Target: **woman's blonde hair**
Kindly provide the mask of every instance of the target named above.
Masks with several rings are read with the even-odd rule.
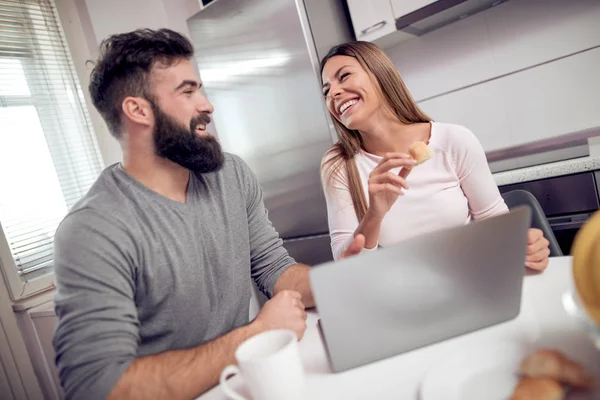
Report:
[[[384,101],[387,107],[401,123],[406,124],[426,122],[430,122],[431,118],[420,109],[412,97],[404,83],[399,72],[389,57],[375,44],[362,41],[354,41],[334,46],[321,61],[320,68],[322,73],[325,65],[330,58],[337,56],[347,56],[355,58],[366,72],[374,85],[376,91]],[[356,215],[360,223],[367,210],[366,198],[354,157],[363,146],[362,138],[357,130],[351,130],[347,128],[332,116],[333,123],[338,134],[339,141],[331,148],[326,153],[322,167],[327,168],[328,172],[326,179],[331,180],[334,174],[345,165],[349,187]]]

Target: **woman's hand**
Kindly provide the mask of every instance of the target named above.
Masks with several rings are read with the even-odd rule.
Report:
[[[367,213],[371,218],[382,220],[385,215],[390,209],[399,196],[403,195],[402,189],[408,189],[409,187],[405,180],[412,168],[417,162],[408,155],[403,153],[387,153],[371,173],[368,182],[369,205]],[[398,174],[393,174],[390,170],[399,167],[403,167]]]
[[[525,265],[529,268],[536,270],[542,271],[548,266],[550,253],[549,246],[549,241],[543,236],[543,232],[540,230],[532,227],[528,232],[528,240],[527,253]]]
[[[347,249],[343,251],[339,259],[340,260],[354,256],[359,254],[364,250],[366,240],[364,234],[357,234],[353,239]]]

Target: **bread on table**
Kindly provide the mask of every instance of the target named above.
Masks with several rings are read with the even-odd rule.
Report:
[[[548,378],[524,378],[519,381],[513,393],[509,400],[565,400],[565,394],[561,385],[557,382]]]
[[[568,358],[559,351],[551,349],[542,349],[533,353],[522,361],[520,368],[520,372],[522,376],[532,378],[549,378],[571,386],[577,389],[590,389],[593,385],[593,381],[580,364]]]

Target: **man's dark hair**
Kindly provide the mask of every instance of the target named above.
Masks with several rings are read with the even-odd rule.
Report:
[[[122,100],[128,96],[143,97],[152,102],[154,97],[149,88],[149,81],[152,68],[157,62],[168,67],[182,59],[190,60],[193,55],[193,46],[187,38],[177,32],[167,29],[154,30],[148,29],[139,29],[131,32],[113,35],[102,41],[100,48],[100,55],[92,71],[90,79],[89,90],[93,103],[104,119],[113,135],[118,138],[121,134]]]

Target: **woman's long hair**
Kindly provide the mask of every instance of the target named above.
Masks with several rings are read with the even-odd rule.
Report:
[[[322,60],[320,65],[321,75],[327,61],[334,56],[347,56],[355,58],[371,79],[376,90],[387,106],[399,121],[404,124],[430,122],[431,118],[420,109],[412,97],[404,83],[396,67],[388,56],[375,44],[363,41],[354,41],[334,46]],[[322,167],[329,171],[325,179],[333,180],[333,174],[341,169],[345,164],[349,187],[355,211],[359,222],[365,215],[367,208],[366,198],[354,157],[363,146],[362,138],[357,130],[350,130],[332,116],[333,123],[338,134],[339,141],[326,153]]]

